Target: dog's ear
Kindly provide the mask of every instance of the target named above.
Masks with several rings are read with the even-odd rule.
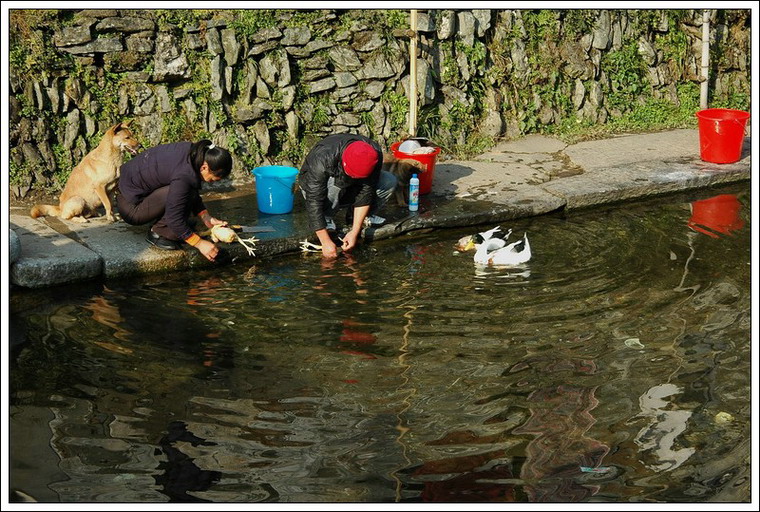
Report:
[[[124,129],[128,129],[129,126],[131,122],[131,120],[128,121],[120,122],[115,125],[111,128],[114,134],[115,134]]]

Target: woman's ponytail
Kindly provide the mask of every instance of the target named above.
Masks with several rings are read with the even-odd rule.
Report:
[[[200,172],[200,169],[204,162],[208,163],[210,171],[212,174],[220,178],[225,178],[230,174],[232,167],[232,158],[229,152],[225,149],[217,146],[209,140],[204,139],[192,144],[189,155],[189,159],[192,166],[196,172]]]

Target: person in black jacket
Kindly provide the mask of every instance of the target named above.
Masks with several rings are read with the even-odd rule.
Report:
[[[231,174],[232,158],[228,150],[215,146],[210,140],[202,140],[194,143],[184,142],[159,145],[142,152],[121,166],[117,202],[119,213],[124,221],[132,225],[153,224],[147,235],[148,242],[162,249],[179,250],[183,241],[196,248],[210,261],[214,261],[219,251],[215,244],[202,238],[196,234],[189,223],[190,214],[198,216],[208,228],[227,223],[210,215],[199,194],[202,183],[221,180]]]
[[[390,173],[382,170],[383,156],[379,144],[366,137],[354,134],[334,134],[326,137],[315,145],[307,155],[299,173],[298,182],[305,200],[309,226],[315,233],[321,243],[323,256],[327,258],[337,258],[337,247],[329,233],[335,230],[334,215],[340,208],[349,207],[350,228],[342,239],[342,250],[349,251],[356,245],[365,221],[383,207],[394,191],[398,179]]]

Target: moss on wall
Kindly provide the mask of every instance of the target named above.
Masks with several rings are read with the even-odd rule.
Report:
[[[266,162],[298,165],[313,141],[329,133],[348,131],[370,135],[386,146],[406,133],[409,111],[408,10],[166,10],[80,10],[26,9],[10,11],[11,151],[11,182],[17,195],[30,188],[59,188],[75,163],[95,145],[100,133],[119,119],[136,118],[136,131],[146,145],[209,137],[233,151],[236,177],[247,177],[251,168]],[[424,73],[417,76],[419,100],[418,134],[429,137],[449,154],[463,157],[486,148],[498,138],[513,138],[530,133],[550,133],[573,141],[621,131],[642,131],[695,126],[694,112],[698,109],[701,10],[535,10],[420,11],[418,57]],[[749,109],[749,12],[738,10],[712,11],[711,106]]]

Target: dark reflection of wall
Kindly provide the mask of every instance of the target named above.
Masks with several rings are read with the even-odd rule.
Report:
[[[519,475],[515,472],[512,462],[506,459],[507,453],[504,449],[485,453],[427,462],[415,470],[414,476],[418,477],[442,474],[459,473],[457,476],[443,480],[425,482],[420,495],[421,502],[467,502],[480,503],[517,502],[522,501],[522,496],[514,482]]]
[[[513,365],[505,374],[509,390],[501,399],[514,393],[517,401],[508,399],[510,410],[504,412],[504,417],[515,417],[512,404],[526,405],[530,414],[526,421],[511,430],[488,436],[479,436],[470,431],[450,432],[431,445],[464,445],[471,446],[503,444],[505,448],[472,455],[427,461],[414,471],[414,477],[429,480],[435,475],[458,474],[443,480],[425,481],[421,495],[422,501],[441,502],[586,502],[598,492],[598,486],[589,484],[584,470],[599,470],[610,449],[607,445],[587,436],[595,421],[591,412],[598,404],[595,396],[596,386],[574,385],[568,377],[573,375],[586,376],[596,373],[595,361],[545,355],[529,357]],[[527,436],[528,440],[523,452],[515,449],[516,440]],[[531,389],[526,389],[525,382],[532,383]],[[514,382],[523,382],[521,386],[514,386]]]
[[[353,259],[343,258],[331,264],[316,263],[322,270],[282,287],[284,300],[264,303],[257,299],[271,294],[252,294],[254,301],[248,306],[234,302],[240,297],[229,291],[225,275],[196,279],[187,288],[155,279],[131,283],[112,283],[61,297],[45,308],[27,309],[18,319],[22,325],[31,324],[27,341],[20,342],[13,365],[15,393],[28,397],[23,404],[37,403],[51,407],[52,417],[49,443],[60,459],[60,468],[69,478],[49,485],[65,501],[86,501],[101,492],[104,501],[204,501],[204,494],[222,500],[231,496],[215,490],[222,475],[215,466],[236,475],[250,474],[251,481],[246,490],[255,501],[270,499],[278,494],[269,482],[279,487],[291,485],[264,468],[286,463],[278,457],[297,454],[301,445],[319,455],[321,450],[341,452],[340,440],[313,448],[315,441],[292,441],[297,435],[286,421],[271,421],[267,417],[297,418],[306,438],[319,437],[321,407],[340,407],[340,403],[321,402],[324,382],[311,380],[320,375],[300,369],[301,362],[325,357],[325,347],[346,361],[371,359],[376,335],[358,313],[367,301],[367,285]],[[293,298],[294,286],[321,287],[326,295],[324,312],[333,326],[329,332],[313,333],[319,344],[306,346],[288,338],[275,345],[256,341],[282,340],[282,308],[301,307]],[[239,309],[228,316],[227,307],[248,308],[268,319],[264,322],[245,323]],[[277,268],[263,276],[270,284],[280,275]],[[131,478],[118,487],[118,469]],[[226,418],[217,426],[215,418],[232,414],[239,422]],[[280,277],[293,280],[293,269],[285,269]],[[247,464],[261,465],[261,472],[251,472]],[[291,404],[282,398],[299,397]],[[165,302],[155,299],[164,292]],[[311,395],[313,402],[300,400]],[[315,480],[302,488],[316,485]]]
[[[394,470],[404,463],[398,449],[386,442],[397,426],[398,396],[378,397],[373,388],[392,395],[400,372],[384,358],[398,349],[399,318],[379,330],[366,290],[377,296],[378,281],[361,260],[354,270],[341,258],[331,270],[305,256],[300,275],[283,265],[263,265],[258,278],[247,284],[250,290],[227,290],[230,280],[244,281],[244,272],[218,272],[206,279],[191,274],[191,285],[164,289],[170,319],[155,298],[163,289],[162,281],[103,287],[92,293],[57,297],[47,310],[61,313],[32,318],[31,339],[14,352],[13,389],[23,391],[12,399],[18,404],[40,404],[55,411],[52,442],[71,480],[51,486],[69,500],[84,496],[74,485],[94,484],[106,468],[123,467],[124,476],[147,475],[139,484],[156,492],[146,499],[166,500],[153,478],[174,470],[165,464],[172,448],[176,469],[185,455],[200,472],[224,468],[224,475],[205,492],[206,500],[216,490],[219,501],[231,496],[220,490],[228,473],[248,479],[235,490],[261,485],[260,499],[272,499],[262,479],[289,497],[308,488],[317,497],[324,474],[355,491],[360,502],[368,499],[361,491],[372,486],[373,498],[389,499],[377,460]],[[456,431],[439,439],[435,451],[413,443],[427,434],[414,423],[416,413],[425,416],[444,405],[424,389],[429,408],[421,403],[408,411],[408,426],[420,429],[405,438],[411,459],[425,462],[403,474],[418,470],[406,496],[433,501],[539,501],[556,491],[564,500],[647,499],[666,486],[671,474],[653,475],[640,464],[634,438],[645,423],[635,418],[640,394],[669,378],[691,382],[673,404],[681,408],[694,407],[686,402],[711,400],[678,442],[699,442],[696,456],[704,466],[702,488],[719,488],[725,440],[717,433],[702,442],[699,432],[716,430],[709,422],[720,406],[743,391],[737,373],[745,353],[732,354],[730,344],[744,335],[724,336],[722,327],[691,340],[711,322],[695,320],[681,336],[682,321],[660,346],[641,336],[648,349],[635,360],[626,347],[594,360],[603,371],[599,379],[579,355],[550,342],[546,347],[512,342],[498,354],[517,362],[502,377],[488,376],[485,384],[505,391],[486,405],[497,414],[517,419],[493,437]],[[726,280],[700,270],[699,263],[722,247],[710,237],[693,232],[699,245],[685,286],[702,285],[680,294],[698,293],[703,309],[697,312],[721,324],[732,313],[741,317],[750,293],[714,293],[709,301],[702,294]],[[471,383],[449,416],[435,423],[442,428],[498,429],[498,421],[472,422],[480,410],[478,384]],[[569,472],[580,464],[624,467],[626,481],[641,479],[640,486],[608,481],[603,497],[591,485],[604,479]],[[601,431],[611,426],[615,454],[605,456],[590,434],[594,413]],[[415,351],[407,361],[419,375],[426,369],[440,373],[440,351],[432,358]],[[173,421],[182,421],[190,434],[204,442],[165,441]],[[425,384],[445,383],[443,397],[463,367],[451,365]],[[634,330],[648,320],[599,319],[596,328],[606,334],[622,322]],[[668,287],[658,293],[669,294],[680,278],[684,257],[679,251]],[[584,345],[584,353],[613,348],[604,337]],[[408,271],[420,277],[430,270],[414,255]],[[679,481],[695,477],[693,459],[680,468]],[[441,299],[434,297],[412,303],[422,305],[419,318],[437,318],[423,307]],[[407,288],[424,296],[426,282],[409,279]],[[142,297],[154,297],[149,307],[159,309],[155,326]],[[705,372],[704,354],[715,354],[715,371]],[[324,294],[298,296],[298,286]],[[281,328],[294,311],[300,323]],[[78,326],[64,325],[75,311]],[[685,367],[674,373],[675,360],[685,360]],[[505,360],[481,354],[487,364]],[[71,441],[79,439],[91,441],[89,448]],[[718,359],[717,354],[730,354],[738,360]],[[541,351],[543,355],[524,356],[525,350]],[[397,295],[392,307],[408,302]],[[225,315],[223,307],[235,308],[236,314]],[[352,454],[375,454],[362,461]],[[597,396],[606,399],[600,408],[594,404]],[[569,453],[552,454],[567,444]],[[397,286],[399,276],[393,275],[389,286]],[[736,433],[737,447],[747,437]],[[653,351],[664,355],[651,362]],[[568,431],[565,440],[555,427]],[[425,346],[418,337],[415,349]]]
[[[192,459],[182,454],[174,418],[184,418],[188,401],[193,398],[195,387],[186,385],[189,380],[220,379],[233,365],[234,333],[227,332],[204,319],[176,307],[177,297],[172,297],[163,309],[147,309],[132,285],[91,285],[50,292],[55,300],[39,308],[20,307],[13,321],[15,335],[25,334],[25,339],[14,344],[14,356],[11,362],[11,402],[19,406],[36,404],[49,407],[52,413],[50,445],[60,458],[60,469],[69,476],[69,484],[64,481],[50,485],[65,501],[92,498],[80,492],[110,492],[105,482],[99,490],[92,475],[101,473],[101,468],[137,465],[141,471],[154,471],[167,496],[176,501],[199,501],[183,492],[204,489],[214,481],[213,474],[194,466]],[[35,463],[13,447],[22,446],[26,431],[11,428],[11,460],[28,465]],[[144,449],[143,441],[157,447],[149,459],[134,460]],[[146,490],[146,501],[165,501]],[[13,482],[23,491],[25,483],[17,479]],[[198,286],[213,288],[214,279]],[[88,490],[85,482],[89,477],[95,487]],[[146,285],[160,287],[160,282],[154,281]],[[134,411],[151,411],[142,417]],[[193,301],[191,289],[186,300]]]
[[[591,412],[597,405],[594,388],[562,384],[551,388],[539,389],[531,393],[528,399],[531,416],[524,424],[513,430],[513,434],[526,434],[534,437],[526,446],[525,461],[520,472],[526,494],[531,502],[578,502],[585,501],[599,490],[598,486],[584,484],[577,481],[583,474],[583,468],[599,468],[609,450],[608,446],[594,439],[587,438],[586,434],[595,422]],[[574,361],[568,363],[587,368],[594,365],[588,361]]]
[[[212,446],[216,444],[200,438],[189,432],[185,423],[180,421],[174,421],[169,424],[166,435],[161,438],[159,445],[167,459],[159,464],[157,473],[154,478],[162,493],[166,494],[171,502],[201,502],[210,501],[195,496],[191,492],[204,491],[212,487],[221,477],[221,472],[204,470],[197,466],[191,457],[184,453],[177,447],[177,443],[189,443],[193,446]]]

